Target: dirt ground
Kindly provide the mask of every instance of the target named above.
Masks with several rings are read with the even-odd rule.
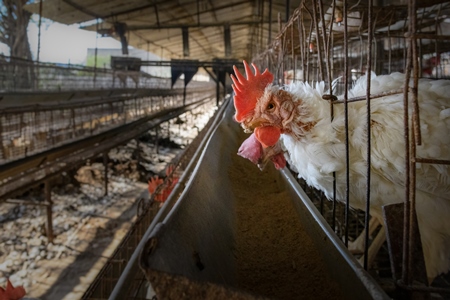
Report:
[[[291,201],[275,177],[269,174],[269,168],[262,172],[254,165],[248,161],[236,155],[233,159],[233,164],[228,172],[234,185],[233,189],[238,198],[236,205],[237,230],[236,239],[236,253],[239,287],[254,294],[276,299],[338,299],[342,298],[339,286],[328,277],[324,263],[317,252],[311,238],[307,235]]]
[[[111,178],[109,195],[99,199],[90,199],[81,191],[74,191],[71,195],[61,194],[57,191],[52,194],[54,203],[54,226],[55,238],[53,243],[48,243],[45,234],[42,234],[46,218],[45,209],[33,206],[21,207],[22,217],[15,220],[9,220],[1,223],[0,266],[0,286],[5,286],[6,277],[10,279],[14,286],[23,285],[27,293],[26,297],[42,299],[80,299],[130,227],[134,218],[136,209],[136,201],[146,189],[146,184],[136,182],[126,181],[126,187],[122,179]],[[5,204],[1,206],[2,211],[14,210],[17,206]],[[90,191],[89,195],[93,197],[97,193],[89,186],[81,187]]]
[[[73,174],[63,174],[52,190],[54,242],[50,244],[47,239],[46,226],[47,215],[45,206],[5,204],[0,205],[0,286],[5,287],[7,278],[16,286],[23,286],[27,292],[26,297],[44,300],[80,299],[128,231],[135,219],[137,208],[137,202],[147,190],[149,185],[138,180],[144,177],[141,173],[148,175],[163,173],[165,168],[181,150],[161,146],[157,154],[151,144],[141,143],[141,166],[147,164],[145,169],[136,167],[138,163],[133,154],[136,150],[136,142],[132,141],[126,145],[113,149],[109,152],[108,195],[104,195],[104,163],[90,162],[80,168]],[[23,196],[27,201],[43,201],[43,193],[39,188]]]
[[[137,208],[137,202],[146,192],[148,185],[138,180],[143,177],[142,172],[147,175],[161,172],[180,150],[160,147],[158,155],[150,145],[141,143],[141,166],[147,162],[148,170],[137,169],[137,160],[131,155],[136,149],[136,143],[133,141],[128,144],[111,150],[109,154],[108,195],[104,195],[104,167],[102,163],[92,162],[81,167],[73,174],[63,174],[52,190],[54,242],[50,244],[47,239],[46,226],[47,215],[45,206],[5,204],[0,205],[0,286],[5,287],[8,277],[14,286],[23,286],[27,293],[26,297],[44,300],[64,299],[69,300],[81,298],[128,231],[135,219]],[[27,201],[43,201],[43,193],[39,188],[23,196]]]

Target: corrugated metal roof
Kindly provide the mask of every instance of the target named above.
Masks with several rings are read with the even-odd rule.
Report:
[[[269,37],[269,20],[271,24],[271,37],[275,37],[278,32],[278,14],[285,23],[286,16],[292,13],[300,4],[300,0],[274,0],[270,1],[258,0],[230,0],[226,1],[208,0],[171,0],[167,1],[155,0],[44,0],[42,12],[43,17],[65,24],[72,24],[81,23],[98,19],[98,24],[84,26],[86,30],[98,31],[106,35],[110,35],[119,40],[114,24],[121,23],[126,24],[126,37],[129,45],[139,49],[148,50],[166,59],[187,59],[210,60],[214,58],[226,58],[224,39],[225,25],[230,27],[230,37],[231,53],[227,58],[244,59],[249,59],[267,46]],[[189,56],[185,57],[183,51],[182,27],[186,27],[189,33]],[[39,3],[27,4],[26,9],[34,13],[39,13]],[[273,8],[269,16],[269,7]],[[287,2],[290,8],[286,9]]]
[[[312,27],[312,1],[288,0],[134,0],[43,0],[42,16],[64,24],[80,23],[85,30],[97,31],[105,35],[110,35],[119,40],[120,23],[124,25],[124,34],[130,46],[152,52],[165,59],[193,59],[207,61],[217,58],[245,59],[249,60],[266,51],[281,51],[280,44],[287,48],[281,50],[286,54],[300,48],[299,43],[299,32],[295,30],[289,35],[292,43],[286,45],[275,38],[281,34],[278,18],[282,19],[280,24],[284,26],[291,15],[291,26],[299,10],[300,2],[305,12],[301,17],[306,35],[311,31],[313,41],[316,29]],[[367,18],[363,14],[368,0],[348,0],[348,5],[352,8],[349,14],[348,30],[354,33],[367,31]],[[376,11],[377,27],[386,25],[383,19],[394,6],[406,6],[408,0],[383,0],[383,5],[378,7]],[[322,0],[326,23],[330,18],[332,0]],[[448,0],[416,0],[419,7],[441,3]],[[224,38],[227,26],[230,28],[230,50],[227,56]],[[188,32],[189,53],[185,53],[183,45],[183,26]],[[34,13],[39,13],[39,2],[25,5],[25,8]],[[338,37],[334,46],[338,46],[343,27],[334,26],[333,31]],[[282,31],[291,30],[290,26],[286,26]],[[269,40],[274,40],[272,45],[268,48]],[[89,26],[81,23],[91,21]],[[336,5],[342,5],[341,1],[337,0]]]

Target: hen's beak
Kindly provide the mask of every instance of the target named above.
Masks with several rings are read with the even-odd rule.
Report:
[[[270,160],[271,161],[273,157],[280,154],[283,155],[283,151],[280,143],[276,143],[274,146],[266,147],[268,148],[263,148],[262,154],[257,163],[258,168],[262,171],[264,170],[264,169]]]
[[[258,168],[262,171],[264,170],[267,164],[270,160],[271,157],[269,153],[268,155],[265,150],[262,155],[259,159],[257,163]]]
[[[269,123],[268,122],[266,119],[258,117],[258,118],[253,119],[249,122],[245,124],[247,128],[253,131],[256,128],[262,126]]]

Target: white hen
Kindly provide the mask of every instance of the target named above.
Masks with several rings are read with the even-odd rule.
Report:
[[[300,177],[306,180],[308,184],[324,192],[330,200],[333,193],[333,171],[337,176],[337,200],[345,201],[345,174],[346,170],[345,153],[344,108],[343,104],[334,104],[334,118],[331,122],[329,103],[321,99],[324,92],[324,83],[317,83],[314,89],[308,83],[298,82],[282,87],[269,84],[259,93],[252,92],[247,99],[245,87],[264,75],[267,83],[267,71],[261,75],[254,65],[257,75],[253,75],[248,65],[244,62],[248,80],[235,68],[236,79],[233,75],[235,93],[236,120],[247,130],[254,130],[256,137],[264,147],[272,146],[281,140],[286,151],[285,156]],[[383,205],[402,202],[405,194],[405,156],[403,114],[403,93],[378,98],[374,98],[371,103],[371,215],[381,219],[381,209]],[[432,278],[450,270],[450,170],[449,165],[417,164],[417,173],[416,210],[428,277]],[[417,147],[417,157],[450,160],[450,80],[426,80],[419,81],[419,99],[422,139],[422,145]],[[367,121],[366,101],[349,103],[350,204],[354,208],[364,210],[366,201],[367,145],[366,125]],[[405,82],[405,75],[398,73],[394,73],[390,75],[372,76],[371,85],[371,94],[379,94],[384,92],[402,89]],[[366,77],[361,77],[349,92],[349,98],[366,95]]]

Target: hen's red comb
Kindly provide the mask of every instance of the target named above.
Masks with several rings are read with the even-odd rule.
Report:
[[[0,298],[1,300],[6,299],[21,299],[26,295],[26,291],[25,290],[22,286],[14,287],[10,281],[8,278],[6,288],[0,287]]]
[[[247,78],[244,77],[239,71],[236,66],[233,66],[234,72],[236,76],[230,75],[233,82],[232,86],[235,93],[234,102],[236,113],[235,118],[237,122],[242,122],[255,108],[257,100],[262,96],[267,85],[272,83],[274,76],[267,69],[261,74],[258,68],[253,63],[252,65],[255,70],[255,75],[245,60],[243,62]]]

